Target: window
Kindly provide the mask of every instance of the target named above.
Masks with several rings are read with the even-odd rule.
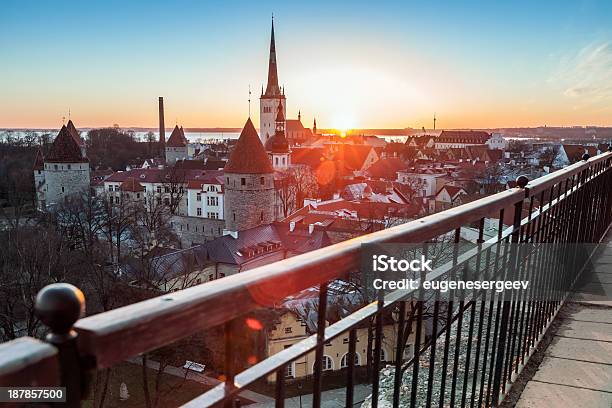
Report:
[[[114,201],[114,197],[112,196],[110,196],[109,199],[110,204],[113,205]]]
[[[161,194],[162,190],[161,186],[157,186],[156,191],[157,189],[157,193]]]
[[[264,217],[263,210],[260,215],[260,220],[263,221],[264,219]]]
[[[278,165],[279,163],[278,157],[275,157],[275,165]]]
[[[110,192],[114,191],[113,190],[113,185],[109,185],[108,190]]]
[[[197,202],[201,201],[201,193],[197,193],[196,196],[196,201],[199,201]]]
[[[162,202],[161,197],[157,197],[157,204],[160,205],[161,205]]]
[[[71,170],[71,166],[69,163],[67,166],[68,171],[69,170]]]
[[[322,371],[326,371],[333,370],[333,361],[330,356],[324,355],[322,358]],[[314,363],[313,365],[313,373],[314,371]]]
[[[292,328],[290,327],[286,327],[284,330],[285,333],[288,334],[292,333]]]
[[[245,178],[241,178],[241,184],[242,186],[246,185],[246,180]]]
[[[263,185],[265,184],[265,179],[266,178],[262,177],[260,179],[260,184]]]
[[[348,366],[348,353],[347,353],[345,354],[344,354],[341,360],[341,368],[349,367]],[[355,366],[359,366],[360,362],[359,354],[356,351],[354,358],[354,364]]]
[[[136,198],[139,199],[140,197],[140,193],[136,193]]]
[[[54,165],[54,170],[58,170],[58,165]]]
[[[295,378],[295,373],[294,375],[295,369],[295,364],[293,361],[292,363],[287,365],[286,368],[286,378]]]
[[[170,193],[170,188],[169,186],[165,186],[164,188],[164,192],[166,193]]]
[[[202,214],[202,208],[197,208],[197,216],[201,216]]]
[[[65,191],[65,189],[62,185],[61,190],[63,194]]]
[[[167,197],[165,198],[164,199],[164,204],[166,205],[170,205],[170,201],[168,197]]]

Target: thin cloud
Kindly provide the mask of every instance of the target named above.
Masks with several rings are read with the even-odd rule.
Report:
[[[593,43],[584,47],[576,53],[562,57],[558,69],[549,81],[559,88],[564,96],[594,103],[612,100],[612,41],[601,43]]]

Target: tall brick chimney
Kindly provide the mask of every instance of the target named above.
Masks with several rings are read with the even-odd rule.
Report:
[[[160,147],[162,156],[166,155],[165,154],[165,133],[164,114],[163,97],[159,96],[159,135]]]

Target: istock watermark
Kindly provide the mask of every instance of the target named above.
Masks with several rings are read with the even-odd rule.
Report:
[[[426,259],[424,255],[421,255],[420,259],[414,259],[410,260],[406,259],[396,259],[395,257],[382,254],[383,255],[375,255],[372,256],[372,265],[373,271],[379,271],[383,272],[388,271],[397,271],[401,272],[412,271],[416,272],[425,271],[432,271],[432,264],[433,260],[429,259]]]
[[[527,290],[529,286],[530,281],[497,281],[493,280],[483,281],[443,280],[424,280],[421,285],[420,280],[416,279],[385,280],[376,277],[373,281],[373,288],[377,290],[415,290],[421,287],[425,290],[436,290],[445,293],[451,290],[466,290],[468,291],[493,290],[497,293],[501,293],[506,290]]]
[[[546,243],[542,244],[499,242],[491,243],[485,242],[475,243],[462,240],[455,244],[452,236],[423,244],[363,244],[361,253],[360,278],[355,283],[360,286],[360,291],[370,301],[394,291],[407,291],[406,296],[428,300],[450,301],[491,300],[559,301],[564,299],[578,286],[583,299],[610,300],[608,285],[597,272],[603,267],[590,265],[589,258],[595,246],[587,244],[566,244]]]

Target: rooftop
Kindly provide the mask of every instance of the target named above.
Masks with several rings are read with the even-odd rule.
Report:
[[[272,165],[258,135],[256,130],[250,118],[248,118],[246,123],[224,169],[225,173],[254,174],[265,174],[274,172]]]

